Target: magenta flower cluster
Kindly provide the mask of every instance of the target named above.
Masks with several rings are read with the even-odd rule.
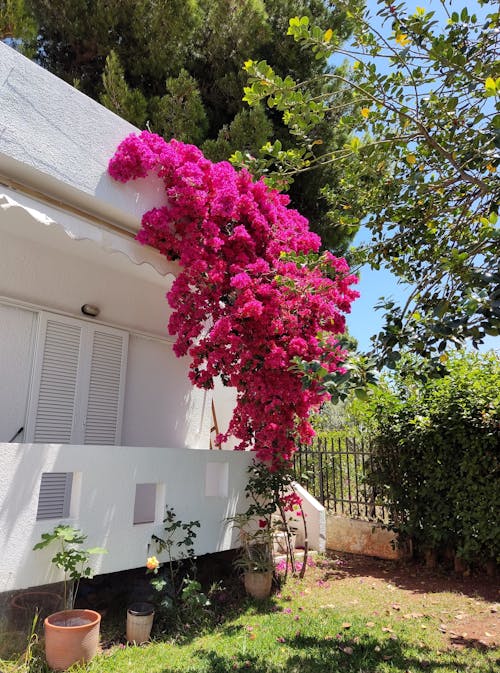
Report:
[[[170,334],[178,336],[174,348],[177,356],[191,356],[190,378],[196,386],[210,389],[216,376],[237,390],[237,403],[227,434],[218,437],[223,443],[231,433],[239,439],[238,449],[254,449],[258,458],[277,468],[289,462],[298,441],[309,442],[315,434],[307,419],[310,412],[329,397],[317,382],[304,388],[302,374],[291,366],[295,357],[305,361],[320,361],[328,372],[338,371],[345,356],[335,339],[346,328],[344,315],[358,294],[351,286],[358,280],[349,271],[347,262],[328,253],[319,254],[320,238],[308,229],[308,221],[288,205],[288,197],[268,188],[262,181],[254,181],[248,171],[237,172],[228,162],[212,163],[196,147],[173,140],[166,142],[160,137],[147,131],[126,137],[109,163],[110,175],[123,183],[155,172],[165,184],[166,204],[144,214],[138,240],[157,249],[170,260],[179,260],[182,269],[167,296],[172,312],[169,323]]]

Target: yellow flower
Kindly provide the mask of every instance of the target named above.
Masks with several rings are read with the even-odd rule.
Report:
[[[406,160],[409,165],[412,166],[416,163],[416,158],[414,154],[409,154],[406,156]]]
[[[159,567],[159,563],[158,559],[154,556],[147,558],[146,566],[148,570],[155,570]]]
[[[400,33],[396,35],[396,42],[402,46],[402,47],[406,47],[412,41],[408,38],[408,34]]]
[[[362,116],[366,119],[369,116],[370,112],[369,108],[365,107],[362,107],[360,111]]]
[[[331,28],[327,30],[324,35],[324,41],[326,42],[330,42],[333,35],[333,31]]]
[[[492,173],[496,172],[496,168],[493,164],[489,163],[486,165],[486,169],[490,172]]]

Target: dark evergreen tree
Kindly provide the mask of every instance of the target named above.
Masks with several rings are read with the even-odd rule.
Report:
[[[254,153],[271,138],[280,138],[287,149],[294,148],[296,141],[278,115],[261,107],[249,109],[242,100],[246,76],[242,64],[249,59],[266,59],[299,80],[307,80],[326,71],[324,62],[312,62],[299,46],[283,37],[291,15],[309,15],[313,21],[329,24],[343,37],[348,37],[349,27],[345,14],[324,0],[11,0],[7,3],[10,9],[9,31],[20,40],[18,46],[32,55],[43,66],[139,127],[147,127],[168,139],[172,137],[199,145],[212,160],[228,159],[235,151]],[[312,227],[324,236],[325,244],[338,248],[349,231],[332,227],[328,200],[323,194],[334,190],[337,177],[332,167],[325,168],[296,180],[290,192],[293,204],[310,219]],[[325,125],[322,152],[345,140]],[[24,29],[28,22],[31,32]]]

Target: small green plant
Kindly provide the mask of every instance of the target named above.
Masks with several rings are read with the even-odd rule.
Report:
[[[210,603],[196,577],[196,556],[194,550],[194,543],[197,534],[196,529],[200,527],[200,521],[183,522],[179,520],[173,508],[167,506],[163,522],[165,534],[163,538],[152,534],[152,540],[156,547],[158,553],[166,552],[167,560],[165,564],[161,564],[154,556],[149,558],[146,565],[148,574],[152,574],[151,584],[159,597],[159,607],[166,612],[181,616],[186,620],[198,621],[201,613],[200,609],[208,607]]]
[[[261,572],[259,573],[269,572],[274,570],[274,560],[272,552],[272,541],[270,538],[267,542],[248,543],[243,546],[241,554],[234,562],[235,567],[245,572]]]
[[[51,560],[53,564],[64,571],[64,605],[66,609],[72,609],[77,594],[80,581],[82,577],[89,578],[93,576],[92,568],[88,565],[90,555],[107,553],[105,549],[98,547],[87,549],[80,548],[87,538],[81,531],[71,526],[59,524],[52,532],[42,534],[41,541],[34,546],[34,550],[43,549],[53,544],[57,544],[59,548],[57,552]]]

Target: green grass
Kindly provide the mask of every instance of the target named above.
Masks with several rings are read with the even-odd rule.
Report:
[[[106,650],[83,670],[101,673],[225,673],[238,670],[253,673],[325,673],[340,671],[347,673],[414,673],[433,671],[441,673],[493,673],[498,667],[500,651],[492,648],[466,646],[461,649],[451,646],[449,639],[450,624],[460,625],[462,620],[489,614],[492,607],[485,599],[445,590],[447,582],[443,577],[443,590],[436,589],[435,582],[431,592],[420,582],[418,568],[413,577],[386,563],[373,576],[345,570],[326,560],[322,567],[309,569],[304,581],[292,580],[268,601],[260,604],[244,598],[227,609],[222,623],[202,629],[198,626],[184,625],[177,631],[142,647],[115,645]],[[0,662],[1,673],[40,673],[45,670],[36,648],[29,662]]]

